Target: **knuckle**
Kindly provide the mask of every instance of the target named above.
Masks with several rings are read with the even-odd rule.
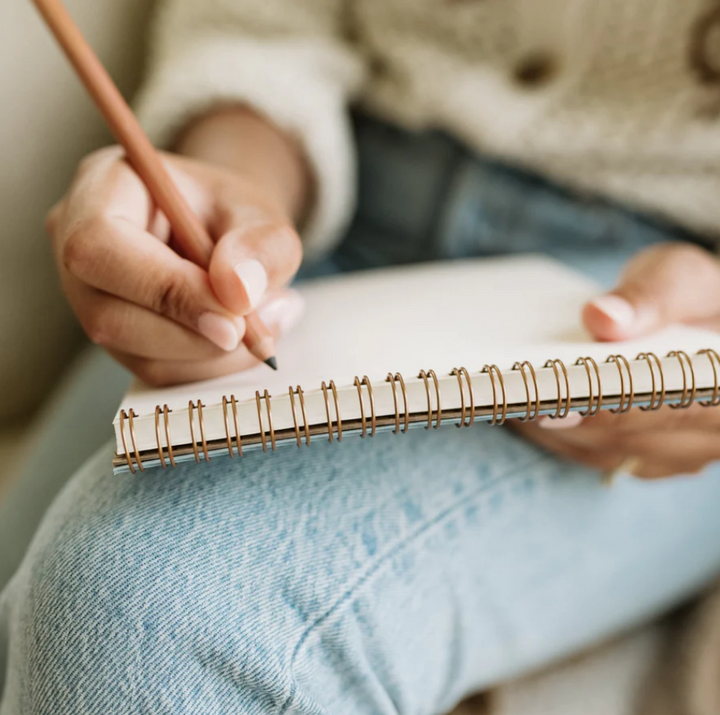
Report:
[[[71,274],[81,278],[87,275],[92,271],[97,259],[94,248],[96,235],[106,228],[103,222],[99,219],[91,219],[76,226],[70,230],[63,243],[62,252],[62,263]]]
[[[666,254],[671,258],[675,260],[695,261],[707,259],[708,255],[706,250],[694,244],[677,242],[673,242],[666,247]]]
[[[98,299],[84,310],[84,315],[81,319],[81,323],[85,331],[92,342],[106,348],[122,348],[127,341],[128,336],[132,334],[133,328],[131,317],[123,304],[112,301]]]
[[[164,316],[173,317],[184,314],[189,299],[187,290],[182,280],[168,273],[156,284],[152,301],[153,310],[157,313]]]
[[[146,384],[152,387],[168,387],[174,383],[166,362],[155,360],[140,360],[133,368],[133,372]]]
[[[95,150],[87,155],[79,162],[76,176],[81,176],[92,170],[101,163],[118,160],[123,156],[123,151],[121,147],[117,145],[112,145]]]
[[[80,317],[80,321],[83,328],[88,337],[94,344],[106,347],[111,346],[114,342],[113,338],[114,330],[110,313],[102,304],[95,304],[88,307]]]
[[[92,169],[95,165],[98,159],[99,150],[91,153],[82,158],[78,164],[75,174],[76,179],[77,178],[82,176]]]
[[[303,248],[301,240],[298,233],[294,228],[288,226],[283,228],[283,231],[289,234],[285,241],[287,249],[288,260],[293,274],[295,274],[300,267],[303,256]]]
[[[659,265],[660,269],[689,276],[694,275],[697,279],[697,272],[700,271],[702,275],[711,270],[717,271],[716,261],[707,250],[697,245],[686,243],[672,243],[665,246],[656,247],[657,254],[662,260]]]

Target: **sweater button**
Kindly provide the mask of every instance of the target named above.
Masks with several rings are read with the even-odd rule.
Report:
[[[700,81],[705,84],[717,84],[720,80],[720,7],[713,7],[710,11],[699,17],[692,29],[689,58],[692,67]]]
[[[513,69],[513,78],[519,84],[530,89],[538,88],[548,83],[556,76],[558,69],[558,64],[555,58],[551,54],[544,52],[535,52],[525,56],[519,60]]]

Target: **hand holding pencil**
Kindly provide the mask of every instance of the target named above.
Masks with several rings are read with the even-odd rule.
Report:
[[[206,378],[246,368],[259,359],[274,367],[274,339],[255,311],[259,307],[275,334],[288,326],[301,312],[298,294],[282,288],[296,272],[302,254],[299,239],[292,225],[302,209],[307,194],[305,168],[297,149],[279,132],[247,110],[225,110],[195,124],[183,141],[187,153],[203,160],[160,154],[153,148],[122,97],[58,0],[34,0],[125,150],[105,149],[85,160],[66,198],[54,209],[48,222],[64,290],[87,332],[122,363],[149,383],[165,384]]]

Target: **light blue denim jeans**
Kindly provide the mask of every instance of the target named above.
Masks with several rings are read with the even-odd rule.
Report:
[[[21,565],[0,599],[0,715],[162,713],[277,715],[430,715],[448,710],[465,695],[551,661],[662,613],[708,583],[720,568],[720,469],[710,469],[703,476],[652,483],[623,479],[612,489],[603,488],[596,473],[542,452],[505,429],[481,425],[472,430],[421,431],[294,449],[135,475],[112,476],[110,445],[100,451],[72,478],[47,513]],[[361,169],[361,209],[346,242],[331,259],[306,271],[318,273],[403,261],[532,250],[553,254],[609,283],[627,257],[648,244],[687,236],[609,205],[572,196],[540,180],[471,156],[452,140],[438,135],[414,137],[369,121],[358,122]]]

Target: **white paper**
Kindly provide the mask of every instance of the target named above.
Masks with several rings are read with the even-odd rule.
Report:
[[[258,434],[256,392],[271,394],[274,429],[293,428],[288,387],[303,387],[309,424],[327,424],[326,404],[319,385],[335,380],[342,420],[360,418],[359,396],[353,380],[367,375],[372,384],[376,415],[395,415],[393,396],[386,374],[400,372],[406,378],[410,411],[427,410],[427,392],[418,371],[433,369],[439,378],[443,409],[460,408],[458,378],[449,376],[453,368],[464,366],[471,373],[476,407],[493,405],[492,381],[480,372],[485,364],[496,364],[504,372],[507,402],[520,402],[527,397],[520,373],[510,371],[516,361],[529,361],[537,368],[542,400],[557,394],[557,380],[552,370],[541,370],[548,359],[559,359],[571,367],[579,357],[591,356],[601,363],[611,354],[622,354],[631,359],[641,352],[653,352],[661,357],[676,349],[692,354],[703,348],[720,349],[720,336],[709,331],[679,326],[640,340],[621,343],[594,343],[581,326],[580,313],[583,304],[601,290],[590,280],[545,257],[527,256],[519,258],[479,259],[452,263],[428,264],[350,274],[314,281],[300,289],[308,302],[305,317],[278,345],[278,371],[274,373],[263,365],[248,371],[212,380],[156,390],[135,383],[119,409],[134,412],[135,441],[139,450],[156,449],[155,406],[171,408],[172,443],[179,445],[191,443],[187,402],[202,400],[204,430],[207,440],[226,438],[222,396],[237,398],[241,434]],[[667,391],[682,388],[683,371],[676,358],[663,361]],[[588,382],[584,367],[569,369],[571,392],[578,397],[588,397]],[[616,365],[602,367],[604,394],[620,394],[620,374]],[[696,359],[696,386],[712,387],[714,376],[710,360]],[[645,363],[633,365],[634,391],[649,390],[651,374]],[[115,422],[119,454],[124,454],[117,413]],[[370,415],[369,394],[363,387],[364,409]],[[434,385],[431,381],[431,406],[436,409]],[[331,420],[335,420],[334,403],[330,396]]]

